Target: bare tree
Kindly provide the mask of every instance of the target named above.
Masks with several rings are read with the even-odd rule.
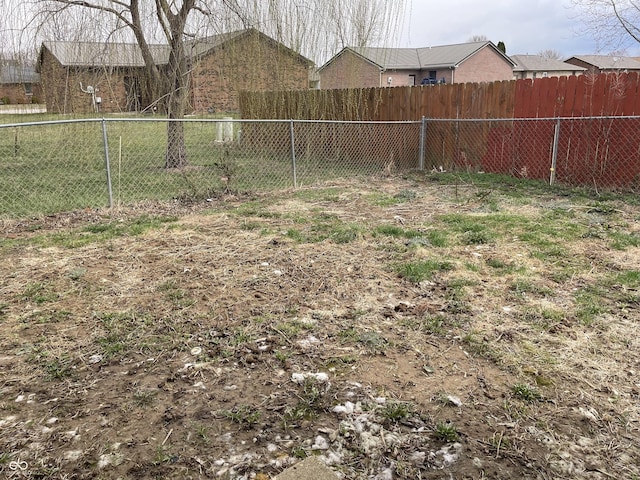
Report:
[[[404,17],[405,0],[272,0],[260,2],[253,0],[235,0],[234,4],[241,15],[221,17],[227,22],[222,28],[218,27],[221,31],[240,26],[244,28],[250,26],[262,31],[314,61],[319,65],[346,46],[392,46],[398,39]]]
[[[562,54],[558,51],[553,49],[546,49],[539,52],[538,55],[539,56],[545,59],[552,60],[559,60],[562,58]]]
[[[403,16],[404,0],[119,0],[0,0],[3,10],[19,11],[22,18],[29,12],[32,20],[21,29],[34,37],[76,41],[85,40],[136,41],[144,62],[145,91],[168,116],[166,166],[170,168],[181,167],[187,164],[182,118],[186,112],[189,95],[191,61],[184,46],[189,40],[241,28],[254,27],[317,62],[327,58],[344,45],[390,44],[394,39]],[[167,44],[169,48],[168,64],[159,66],[150,46],[155,43]]]
[[[184,46],[188,22],[191,16],[198,14],[207,16],[211,13],[200,0],[155,0],[153,4],[147,1],[133,0],[126,2],[119,0],[36,0],[36,13],[40,29],[50,33],[59,31],[60,25],[72,25],[74,34],[87,29],[78,29],[85,19],[92,16],[96,21],[94,25],[102,26],[104,35],[109,36],[126,29],[135,40],[144,61],[145,77],[151,98],[158,100],[158,104],[165,109],[169,119],[167,134],[166,167],[171,168],[185,166],[187,161],[182,122],[176,121],[183,118],[187,104],[189,84],[188,63]],[[161,67],[152,54],[150,45],[159,35],[164,42],[169,45],[169,60],[167,67]],[[61,36],[67,37],[70,32],[61,31]],[[60,23],[65,17],[72,22]]]
[[[473,35],[469,38],[468,42],[482,42],[487,41],[489,40],[487,36],[483,34],[475,34],[477,35]]]
[[[592,34],[598,43],[598,49],[613,51],[620,50],[634,43],[640,43],[640,5],[637,1],[623,0],[572,0],[572,4],[576,7],[583,22],[587,33]]]

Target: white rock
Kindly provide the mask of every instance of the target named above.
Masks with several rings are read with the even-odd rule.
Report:
[[[329,377],[327,373],[321,372],[316,373],[293,373],[291,379],[293,382],[301,384],[308,378],[313,378],[320,383],[324,383],[328,381]]]
[[[348,401],[343,405],[338,405],[334,407],[332,411],[335,413],[344,414],[351,414],[355,412],[355,407],[357,406],[353,403],[349,401]]]
[[[392,480],[393,478],[393,472],[392,468],[387,468],[374,477],[374,480]]]
[[[360,445],[364,453],[368,455],[370,454],[380,446],[381,440],[379,436],[366,431],[365,431],[360,434]]]
[[[319,457],[325,464],[329,466],[339,464],[342,462],[342,456],[336,452],[332,451],[327,451],[327,452]]]
[[[76,461],[82,456],[83,452],[81,450],[78,450],[74,451],[69,451],[65,452],[64,456],[65,460],[70,461]]]
[[[591,407],[587,408],[579,407],[579,411],[583,417],[585,419],[594,422],[598,421],[599,417],[598,413],[595,409]]]
[[[88,361],[90,365],[91,364],[95,364],[100,362],[103,360],[103,356],[99,354],[95,354],[90,356]]]
[[[460,398],[456,396],[450,395],[448,395],[447,398],[448,402],[458,407],[461,407],[463,404]]]
[[[327,439],[320,435],[319,435],[315,437],[314,443],[311,448],[314,450],[328,450],[329,448],[329,443]]]
[[[417,451],[417,452],[412,453],[409,459],[411,463],[417,466],[423,465],[426,459],[426,452]]]
[[[307,338],[299,340],[299,341],[295,342],[304,349],[309,349],[316,345],[320,343],[320,340],[314,336],[310,334]]]
[[[63,433],[63,436],[65,440],[70,441],[75,440],[79,438],[77,430],[71,430]]]
[[[123,461],[123,457],[118,454],[104,454],[100,456],[98,464],[98,469],[102,469],[110,465],[119,466]]]
[[[202,348],[200,347],[195,347],[191,349],[191,353],[193,356],[197,356],[201,354],[202,352]]]

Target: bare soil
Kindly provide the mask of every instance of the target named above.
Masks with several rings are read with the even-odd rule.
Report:
[[[317,455],[343,479],[576,479],[640,478],[638,286],[608,281],[618,272],[640,272],[640,249],[634,245],[612,249],[610,231],[639,235],[640,207],[619,201],[607,212],[592,208],[598,199],[535,193],[516,201],[509,188],[493,190],[467,183],[446,185],[425,177],[367,179],[260,196],[229,195],[194,203],[143,204],[111,211],[80,211],[39,218],[3,220],[0,271],[0,477],[69,479],[94,478],[271,478],[306,456]],[[497,213],[530,219],[530,225],[476,242],[462,242],[463,233],[444,229],[441,216],[451,214],[479,218]],[[541,257],[524,235],[555,211],[570,212],[567,222],[587,233],[564,242],[554,256]],[[448,263],[423,280],[411,281],[398,265],[428,260]],[[598,291],[600,296],[590,321],[580,321],[580,295]],[[447,242],[437,247],[424,239],[439,227]]]

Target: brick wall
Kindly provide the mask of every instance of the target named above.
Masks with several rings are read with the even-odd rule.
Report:
[[[309,65],[289,50],[259,34],[255,33],[245,35],[210,52],[198,60],[192,71],[191,86],[191,107],[197,114],[209,111],[230,112],[238,110],[238,92],[243,90],[252,91],[268,91],[309,89]]]
[[[100,111],[108,113],[126,111],[127,104],[124,83],[124,77],[132,74],[131,69],[111,69],[111,71],[101,68],[88,68],[65,67],[45,48],[41,56],[40,72],[43,92],[48,112],[55,113],[88,113],[93,111],[92,95],[83,92],[81,88],[94,87],[96,97],[100,97],[101,103],[99,107]]]
[[[430,69],[418,70],[386,70],[381,73],[378,67],[347,50],[338,56],[320,72],[321,80],[320,85],[322,89],[359,88],[395,86],[405,86],[410,85],[410,75],[415,75],[415,84],[419,86],[423,78],[428,78]],[[440,82],[443,78],[446,83],[485,82],[508,80],[513,79],[513,72],[511,64],[491,48],[485,47],[464,62],[454,71],[447,69],[436,70],[436,79]],[[387,82],[391,77],[391,83]]]
[[[486,46],[469,58],[460,64],[454,73],[453,83],[480,82],[489,82],[507,80],[513,80],[513,70],[512,65],[505,60],[501,55],[490,47]]]
[[[256,33],[240,36],[235,42],[229,42],[222,48],[215,49],[198,60],[192,71],[189,111],[204,113],[208,111],[229,112],[238,110],[238,92],[242,90],[283,90],[306,89],[309,84],[309,66],[302,58],[264,36]],[[140,85],[144,89],[143,68],[81,68],[64,66],[45,48],[41,58],[40,72],[48,111],[56,113],[88,113],[93,111],[92,96],[80,90],[80,82],[85,89],[89,84],[96,89],[96,96],[101,98],[100,112],[124,112],[134,109],[131,97],[127,100],[126,77],[139,77]],[[142,98],[142,109],[155,100]]]
[[[345,50],[342,54],[337,57],[320,72],[320,87],[323,89],[335,89],[365,87],[375,87],[386,86],[387,78],[383,76],[383,85],[381,85],[380,69],[376,66],[356,55],[352,52]]]
[[[27,95],[24,84],[0,84],[0,99],[8,99],[10,104],[24,104],[39,103],[44,101],[42,93],[42,89],[40,84],[32,84],[32,95]]]

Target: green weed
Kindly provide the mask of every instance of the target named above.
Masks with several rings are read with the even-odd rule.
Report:
[[[460,435],[456,427],[452,423],[448,422],[439,422],[436,426],[434,430],[434,435],[437,440],[448,443],[452,443],[458,441],[460,437]]]
[[[42,305],[42,304],[56,301],[59,299],[59,295],[48,286],[43,283],[37,282],[28,284],[21,295],[22,299],[30,301],[38,305]]]
[[[134,392],[133,396],[135,401],[138,406],[143,407],[153,404],[157,395],[157,391],[151,390],[138,389]]]
[[[607,234],[611,241],[610,243],[611,247],[617,250],[625,250],[630,247],[636,247],[640,246],[640,236],[634,233],[630,233],[617,231],[612,231]]]
[[[396,269],[400,276],[412,282],[417,283],[431,279],[435,273],[453,270],[454,266],[451,262],[434,260],[424,260],[422,261],[410,262],[399,265]]]
[[[385,403],[381,410],[379,412],[383,419],[387,423],[398,423],[410,417],[414,411],[414,407],[408,402],[390,401]]]
[[[73,374],[73,369],[71,363],[71,361],[68,357],[64,356],[62,357],[53,359],[45,364],[45,368],[50,379],[53,380],[62,380],[72,376]]]
[[[221,412],[222,416],[246,428],[256,424],[260,421],[262,415],[258,409],[248,405],[242,404],[235,407],[231,410],[225,410]]]
[[[542,396],[535,388],[525,384],[518,383],[512,386],[511,390],[514,396],[526,402],[531,403],[541,400]]]

